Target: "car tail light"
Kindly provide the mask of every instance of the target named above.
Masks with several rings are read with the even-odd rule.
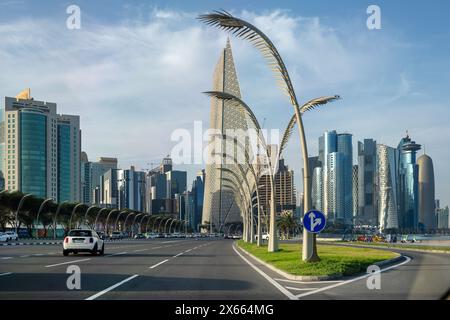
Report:
[[[65,237],[64,242],[67,243],[69,242],[69,238],[67,237]]]
[[[89,242],[92,243],[93,243],[93,240],[95,240],[91,237]]]

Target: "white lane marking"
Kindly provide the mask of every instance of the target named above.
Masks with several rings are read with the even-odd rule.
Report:
[[[10,275],[13,273],[11,272],[7,272],[5,273],[1,273],[0,276],[3,276]]]
[[[140,249],[132,251],[134,252],[140,252],[148,250],[148,248],[144,249]]]
[[[310,290],[315,290],[319,288],[299,288],[287,286],[284,287],[291,290],[307,291]]]
[[[47,268],[63,265],[73,263],[85,261],[91,260],[90,258],[86,258],[86,259],[73,260],[61,263],[44,266]]]
[[[344,281],[342,280],[335,280],[317,281],[308,281],[292,280],[276,278],[274,278],[274,280],[286,282],[292,283],[305,284],[318,284],[335,283],[339,283]]]
[[[37,254],[33,254],[33,256],[42,256],[45,254],[39,253]]]
[[[380,270],[380,271],[363,275],[355,278],[344,281],[343,282],[321,288],[314,291],[309,292],[297,295],[298,298],[318,293],[327,290],[343,285],[363,279],[378,273],[381,273],[391,269],[396,268],[400,266],[410,262],[411,260],[412,259],[407,256],[403,256],[407,259],[406,260],[400,263]]]
[[[183,254],[185,252],[180,252],[182,253],[179,253],[173,256],[173,258],[177,257]]]
[[[0,259],[5,260],[11,259],[14,257],[3,257]]]
[[[193,250],[194,249],[189,249],[187,250],[183,251],[186,253],[187,253]]]
[[[180,240],[172,240],[174,241],[170,241],[160,242],[164,244],[167,243],[173,243],[182,241]]]
[[[293,300],[297,300],[297,297],[269,276],[247,259],[236,249],[234,245],[232,247],[235,252],[248,264],[274,286],[280,291],[284,294],[290,299]]]
[[[104,257],[109,257],[114,256],[127,254],[127,252],[118,252],[120,253],[115,253],[107,255]]]
[[[167,259],[165,260],[164,260],[148,268],[152,269],[155,268],[160,265],[170,260]]]
[[[163,247],[159,246],[157,247],[149,248],[152,249],[158,249]]]
[[[24,255],[20,256],[20,258],[26,258],[30,256],[31,255]]]
[[[138,274],[131,276],[114,285],[107,288],[85,299],[86,300],[93,300],[116,288],[129,281],[139,276]]]

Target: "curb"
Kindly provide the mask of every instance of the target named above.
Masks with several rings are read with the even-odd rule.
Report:
[[[0,245],[2,246],[18,246],[35,245],[55,245],[62,244],[62,241],[58,241],[60,242],[35,242],[25,243],[21,242],[11,243],[4,243]]]
[[[396,247],[380,246],[365,245],[359,244],[353,244],[339,243],[335,245],[350,246],[356,247],[367,248],[381,249],[398,250],[409,251],[425,253],[439,253],[450,254],[450,251],[440,250],[434,250],[436,249],[429,250],[423,249],[417,248],[419,249],[411,248],[405,248],[394,246]],[[325,244],[327,243],[322,243]]]
[[[303,276],[293,275],[281,270],[266,262],[258,258],[244,249],[238,246],[234,242],[233,246],[254,259],[269,269],[290,280],[295,280],[308,282],[317,281],[323,281],[334,280],[344,278],[344,275],[340,273],[336,274],[332,274],[323,276]],[[403,255],[396,253],[394,253],[398,255],[397,257],[375,263],[378,267],[382,268],[383,267],[400,261],[404,259]]]

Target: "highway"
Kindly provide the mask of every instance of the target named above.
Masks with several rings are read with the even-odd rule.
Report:
[[[219,299],[224,300],[338,299],[440,299],[450,287],[450,254],[412,252],[393,250],[402,253],[405,257],[394,265],[386,266],[381,275],[381,289],[369,290],[366,285],[367,275],[323,282],[304,282],[287,279],[274,272],[233,246],[233,240],[209,239],[154,239],[152,240],[124,240],[106,244],[105,256],[92,256],[88,254],[80,254],[63,257],[61,245],[32,245],[0,247],[0,300],[17,299],[111,300],[118,299],[144,300],[148,299],[193,300]],[[79,266],[81,273],[81,289],[69,290],[66,284],[68,277],[67,268],[73,265]]]

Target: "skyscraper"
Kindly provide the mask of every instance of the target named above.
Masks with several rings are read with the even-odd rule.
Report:
[[[81,136],[79,116],[67,115],[57,115],[57,105],[53,103],[34,100],[28,88],[15,97],[5,97],[5,104],[0,113],[0,169],[3,173],[5,181],[5,190],[18,190],[24,193],[29,193],[42,198],[47,197],[52,198],[56,201],[78,201],[80,197],[80,184]]]
[[[81,152],[81,141],[80,118],[79,116],[69,115],[57,115],[57,164],[58,176],[57,199],[58,202],[68,201],[73,202],[77,202],[80,200],[81,192],[81,172],[80,168]]]
[[[376,179],[376,157],[377,153],[376,148],[376,142],[372,139],[364,139],[364,142],[358,142],[358,199],[358,209],[356,219],[356,223],[360,225],[365,225],[376,226],[378,222],[378,214],[375,207],[376,199],[375,185]]]
[[[206,169],[205,192],[202,220],[203,223],[208,222],[217,229],[224,221],[227,210],[227,223],[238,222],[242,221],[240,214],[240,210],[234,200],[234,193],[228,189],[222,187],[222,178],[228,177],[233,179],[230,173],[224,172],[221,168],[235,169],[233,165],[223,163],[223,159],[216,156],[216,153],[222,153],[222,150],[216,150],[214,141],[218,141],[216,136],[210,136],[208,151],[208,156]],[[212,98],[211,101],[210,124],[210,128],[219,133],[225,134],[228,129],[240,129],[247,130],[247,116],[240,108],[236,106],[230,101],[225,101]],[[227,40],[226,46],[222,51],[221,55],[215,69],[213,77],[213,90],[229,93],[241,98],[240,90],[231,48],[230,41]]]
[[[166,199],[172,199],[174,198],[176,194],[180,194],[184,193],[187,189],[187,172],[185,171],[172,170],[167,172],[166,171],[167,193]]]
[[[204,194],[205,169],[198,172],[196,177],[192,185],[193,208],[194,213],[193,220],[193,230],[198,231],[198,227],[201,222],[203,208]]]
[[[312,184],[311,193],[312,203],[311,201],[312,208],[318,210],[323,211],[323,171],[322,167],[317,167],[313,169],[312,180],[311,178]]]
[[[323,194],[322,199],[322,209],[327,216],[330,222],[339,223],[347,225],[351,225],[353,220],[353,190],[352,185],[353,177],[352,156],[353,152],[352,143],[352,135],[347,133],[338,134],[334,131],[326,131],[323,136],[319,138],[319,156],[318,161],[322,162],[322,177],[323,185],[322,190]]]
[[[380,143],[377,147],[377,159],[378,199],[379,203],[378,205],[379,227],[381,231],[399,229],[398,212],[398,203],[396,185],[397,187],[397,171],[398,173],[396,150]]]
[[[397,148],[398,166],[398,190],[399,212],[399,220],[400,228],[410,231],[417,230],[418,226],[418,176],[418,166],[416,162],[416,152],[422,147],[410,139],[408,133],[407,136],[401,139]]]
[[[356,220],[358,213],[358,206],[359,208],[358,201],[358,196],[359,192],[358,191],[358,165],[353,165],[352,178],[352,185],[353,189],[352,193],[353,201],[353,208],[352,212],[353,216],[353,219]]]
[[[99,157],[97,162],[89,162],[86,154],[82,158],[82,175],[84,176],[82,179],[82,185],[84,189],[82,193],[83,197],[83,203],[90,204],[90,205],[94,204],[98,205],[98,204],[102,203],[103,199],[101,183],[102,179],[101,176],[111,169],[117,169],[117,158],[105,157]]]
[[[130,167],[132,168],[123,170],[117,170],[117,177],[118,205],[118,209],[127,209],[145,212],[145,172],[139,171],[135,171],[134,165]]]
[[[434,172],[432,159],[427,155],[424,154],[418,158],[417,165],[418,163],[418,183],[419,205],[419,226],[421,226],[426,230],[432,230],[436,228],[437,224],[435,212],[435,191]]]

